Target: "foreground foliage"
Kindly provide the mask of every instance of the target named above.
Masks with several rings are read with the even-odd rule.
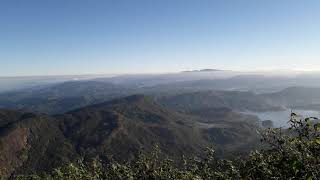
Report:
[[[73,180],[86,179],[116,179],[123,180],[146,179],[176,179],[191,180],[214,179],[306,179],[311,180],[316,179],[320,179],[320,125],[317,118],[308,118],[304,119],[293,113],[290,120],[291,127],[287,130],[277,129],[268,129],[262,134],[264,146],[263,150],[257,150],[251,153],[249,157],[230,160],[225,160],[217,159],[213,149],[208,148],[206,151],[206,156],[202,158],[182,158],[182,162],[174,162],[172,159],[162,158],[161,153],[156,145],[154,152],[149,155],[141,155],[134,161],[126,163],[111,162],[107,163],[98,160],[94,160],[89,163],[87,163],[82,160],[56,169],[50,174],[38,175],[26,177],[27,176],[13,177],[16,179],[69,179]]]

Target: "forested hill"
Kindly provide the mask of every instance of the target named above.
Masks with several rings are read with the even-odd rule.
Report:
[[[133,159],[141,152],[149,152],[156,143],[166,156],[176,159],[184,155],[201,154],[206,147],[216,146],[219,156],[230,154],[235,151],[240,152],[248,152],[258,141],[256,120],[248,121],[244,120],[238,121],[212,120],[198,116],[176,112],[159,105],[153,98],[141,95],[134,95],[74,110],[61,115],[53,116],[22,111],[0,110],[0,166],[2,175],[8,175],[15,173],[29,174],[36,172],[50,171],[54,168],[82,157],[89,159],[96,157],[107,160],[113,159],[121,161]],[[226,118],[229,112],[225,114]]]

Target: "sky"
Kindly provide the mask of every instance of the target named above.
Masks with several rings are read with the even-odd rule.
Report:
[[[315,0],[0,0],[0,76],[55,75],[88,74],[154,73],[176,72],[180,71],[207,68],[248,71],[282,69],[320,70],[320,0]]]

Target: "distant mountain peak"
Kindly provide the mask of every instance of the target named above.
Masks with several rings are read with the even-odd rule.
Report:
[[[182,71],[183,73],[196,72],[213,72],[222,71],[224,70],[214,69],[202,69],[198,70],[194,70],[186,71]]]

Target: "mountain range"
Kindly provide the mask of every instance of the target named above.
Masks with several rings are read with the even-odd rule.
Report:
[[[275,104],[277,104],[290,107],[298,107],[309,106],[311,105],[315,106],[320,104],[320,96],[319,91],[320,93],[320,88],[314,87],[290,87],[281,91],[272,93],[269,93],[262,95],[268,102]]]
[[[214,108],[224,107],[241,111],[261,111],[282,110],[278,106],[268,102],[264,99],[265,97],[249,91],[234,91],[218,90],[180,91],[179,89],[166,91],[160,88],[139,88],[129,87],[107,82],[95,81],[70,81],[47,87],[26,89],[18,91],[14,91],[0,94],[0,108],[20,109],[49,114],[61,114],[77,108],[99,103],[116,98],[137,94],[143,94],[157,97],[158,101],[165,106],[177,110],[180,108],[186,110],[187,106],[197,107],[201,108],[206,106]]]
[[[258,143],[257,122],[253,116],[250,120],[242,114],[230,111],[219,111],[220,119],[205,117],[177,112],[168,109],[159,104],[151,97],[140,95],[135,95],[77,109],[60,115],[51,116],[15,110],[0,110],[0,166],[2,175],[9,175],[13,173],[20,173],[27,174],[37,172],[49,171],[61,164],[71,161],[81,157],[88,159],[97,157],[108,160],[113,159],[121,161],[132,159],[141,152],[148,152],[157,143],[162,151],[168,156],[177,158],[183,155],[189,155],[202,152],[207,146],[216,146],[220,155],[225,155],[232,152],[246,152]],[[242,118],[225,121],[225,117],[236,115]]]
[[[77,159],[82,158],[89,160],[97,157],[104,160],[130,161],[140,153],[150,152],[156,143],[165,155],[177,159],[184,155],[201,154],[206,147],[214,146],[219,157],[228,157],[238,154],[245,153],[259,146],[259,136],[257,132],[262,128],[272,127],[273,121],[262,121],[257,117],[246,112],[258,112],[281,111],[288,108],[320,110],[320,97],[318,93],[320,89],[316,86],[292,86],[299,82],[310,83],[302,77],[288,82],[289,78],[279,78],[254,75],[240,75],[224,79],[215,78],[197,79],[203,76],[206,77],[210,74],[222,73],[222,71],[197,72],[149,76],[140,75],[97,78],[90,80],[76,80],[49,84],[0,93],[0,175],[21,174],[29,174],[50,171],[54,168]],[[192,74],[198,74],[196,79]]]

